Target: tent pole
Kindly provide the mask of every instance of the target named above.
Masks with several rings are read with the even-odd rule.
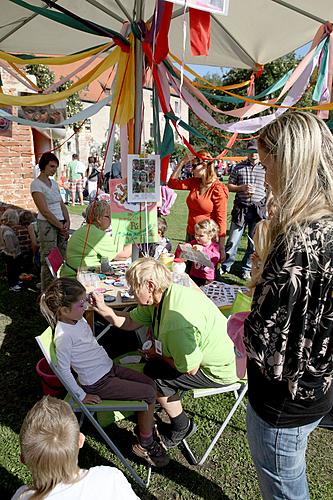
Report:
[[[141,41],[136,38],[135,43],[135,107],[134,130],[134,154],[141,154],[141,128],[142,112],[143,90],[142,83],[143,75],[142,58],[143,54]],[[144,5],[144,0],[136,0],[136,4],[135,21],[138,22],[143,19]],[[132,263],[139,258],[139,246],[132,244]]]
[[[109,9],[96,0],[86,0],[86,2],[92,5],[98,9],[102,11],[111,17],[123,24],[124,23],[124,19],[119,16],[119,15],[113,12]]]
[[[135,112],[134,135],[134,153],[140,154],[141,144],[141,128],[142,112],[143,90],[142,85],[143,73],[142,60],[143,54],[142,49],[142,45],[140,40],[136,39],[135,48],[136,53],[135,54]],[[145,0],[137,0],[136,5],[136,16],[135,20],[138,22],[143,19],[144,3]]]
[[[271,0],[271,1],[287,8],[318,22],[321,24],[325,24],[327,21],[315,15],[305,11],[282,0]]]

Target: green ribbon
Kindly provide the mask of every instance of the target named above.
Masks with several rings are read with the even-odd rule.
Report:
[[[48,18],[61,24],[81,31],[100,36],[100,33],[82,23],[78,20],[74,19],[67,15],[63,13],[58,12],[51,10],[46,7],[39,7],[28,3],[23,0],[10,0],[11,2],[38,14]],[[109,33],[110,37],[116,37],[122,40],[125,45],[130,45],[128,40],[120,34],[108,28],[100,26]]]
[[[174,137],[173,130],[170,124],[170,120],[168,116],[166,114],[165,117],[165,125],[162,144],[161,145],[160,153],[161,159],[173,153],[175,149],[174,142]]]

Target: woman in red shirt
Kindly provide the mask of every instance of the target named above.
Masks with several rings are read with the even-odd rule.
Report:
[[[196,223],[206,219],[211,219],[215,221],[219,227],[220,259],[222,263],[225,259],[225,243],[228,191],[227,187],[219,181],[215,172],[213,161],[202,160],[187,155],[177,166],[169,180],[168,185],[171,189],[186,190],[190,191],[186,201],[189,210],[188,217],[186,241],[190,241],[194,239],[194,227]],[[183,166],[192,160],[192,173],[193,177],[183,180],[178,179],[179,174]],[[207,150],[201,150],[197,153],[206,158],[213,158]]]

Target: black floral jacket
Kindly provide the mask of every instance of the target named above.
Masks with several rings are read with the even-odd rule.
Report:
[[[309,224],[305,229],[305,241],[295,230],[292,247],[288,255],[281,238],[277,239],[276,243],[267,261],[260,281],[255,290],[252,306],[252,311],[245,323],[244,332],[244,340],[249,358],[254,360],[265,377],[271,381],[287,381],[292,398],[301,399],[314,399],[326,393],[332,383],[333,358],[333,219],[324,217],[321,221]],[[302,384],[303,375],[311,375],[317,381],[315,389]]]

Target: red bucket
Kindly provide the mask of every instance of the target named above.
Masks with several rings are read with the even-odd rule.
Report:
[[[59,380],[55,375],[49,366],[45,358],[41,358],[38,362],[36,366],[36,371],[41,380],[42,390],[44,395],[48,395],[56,397],[63,397],[65,393],[65,389]]]

